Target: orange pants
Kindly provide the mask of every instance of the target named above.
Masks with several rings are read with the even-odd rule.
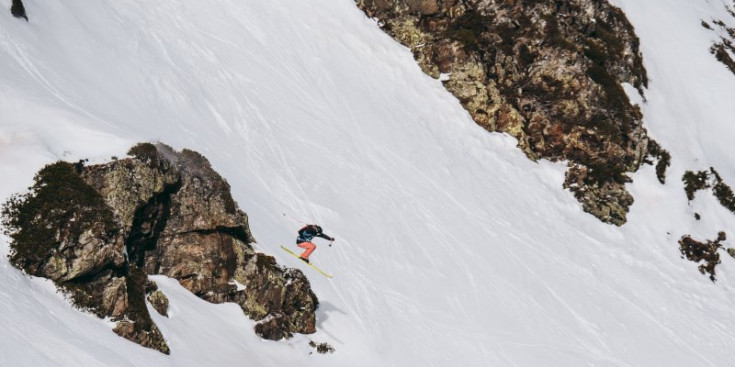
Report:
[[[298,247],[303,248],[306,250],[300,255],[303,258],[307,259],[316,248],[316,245],[311,242],[302,242],[297,244]]]

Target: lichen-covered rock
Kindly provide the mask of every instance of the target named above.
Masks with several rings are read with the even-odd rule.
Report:
[[[177,279],[184,287],[210,303],[237,302],[249,316],[257,321],[275,314],[285,329],[277,333],[264,333],[277,339],[292,333],[315,333],[315,311],[318,304],[308,282],[301,272],[285,270],[278,266],[272,257],[255,253],[249,244],[255,241],[249,229],[247,216],[236,205],[231,195],[229,184],[213,170],[206,158],[190,150],[177,152],[162,143],[154,146],[140,145],[135,148],[135,158],[164,172],[176,172],[177,180],[168,180],[170,187],[159,192],[154,191],[154,197],[138,208],[133,219],[134,227],[127,241],[129,256],[139,261],[149,274],[163,274]],[[234,278],[247,288],[238,292],[232,282]],[[284,303],[288,301],[300,305],[297,311]],[[153,229],[148,232],[136,232],[136,228]]]
[[[163,156],[179,169],[180,187],[172,194],[171,205],[171,210],[175,215],[170,216],[163,234],[174,234],[189,231],[220,229],[247,230],[247,221],[242,212],[238,210],[230,192],[230,186],[211,166],[207,159],[198,153],[190,150],[185,149],[179,153],[164,145],[158,145],[157,147]],[[240,234],[245,242],[255,242],[248,232]]]
[[[615,184],[602,180],[597,180],[594,176],[594,169],[602,170],[609,169],[605,166],[595,167],[591,168],[579,165],[571,166],[565,177],[564,187],[573,192],[575,196],[583,205],[583,209],[599,218],[603,218],[606,222],[618,225],[624,224],[626,215],[628,208],[633,202],[633,198],[624,188],[622,184],[626,181],[627,177],[619,175]],[[610,175],[610,173],[604,173]]]
[[[273,314],[269,314],[268,317],[257,323],[254,328],[257,335],[265,339],[278,340],[286,338],[290,338],[292,334],[288,332],[289,327],[287,318],[281,314],[275,313]]]
[[[98,272],[108,267],[114,268],[122,265],[124,261],[124,238],[110,208],[99,194],[81,179],[74,165],[63,161],[45,166],[35,177],[35,183],[28,194],[14,196],[4,205],[2,213],[4,225],[8,230],[13,241],[10,257],[11,263],[32,275],[44,277],[57,281],[68,281]]]
[[[318,302],[305,276],[300,271],[279,267],[272,257],[256,253],[249,244],[255,241],[250,231],[246,214],[238,209],[230,193],[230,187],[201,154],[187,150],[178,152],[165,145],[142,143],[130,149],[130,158],[89,166],[60,162],[47,166],[36,175],[36,183],[28,194],[14,196],[3,207],[2,218],[11,238],[11,263],[30,274],[50,278],[67,293],[77,307],[118,322],[114,332],[130,340],[165,353],[169,352],[165,340],[151,318],[146,305],[146,296],[157,311],[165,315],[168,301],[152,282],[147,281],[147,273],[171,276],[196,295],[210,302],[237,302],[246,314],[258,321],[269,320],[257,327],[258,335],[272,339],[288,338],[294,333],[315,333],[315,312]],[[234,279],[246,286],[238,291]]]
[[[278,314],[285,317],[288,323],[270,323],[286,327],[280,334],[289,336],[293,332],[308,334],[316,332],[316,319],[313,311],[318,307],[318,300],[310,289],[310,283],[300,270],[283,268],[278,265],[273,257],[262,254],[252,254],[240,259],[240,265],[234,275],[235,280],[244,285],[246,289],[238,302],[246,313],[255,320],[260,320],[270,315]]]
[[[684,189],[689,201],[693,200],[697,191],[711,188],[713,195],[717,198],[721,205],[735,214],[735,194],[732,188],[722,180],[722,176],[711,166],[709,171],[700,171],[696,172],[690,171],[686,171],[682,178],[684,185]]]
[[[118,320],[127,317],[129,307],[128,298],[127,279],[123,274],[123,269],[108,269],[90,277],[84,281],[62,282],[57,281],[57,284],[68,293],[75,306],[93,313],[101,317],[105,317],[109,316],[112,320]]]
[[[125,321],[119,321],[113,330],[117,334],[124,338],[132,341],[142,346],[160,351],[165,354],[170,354],[170,350],[164,338],[155,324],[151,324],[151,329],[146,331],[141,331],[135,322]]]
[[[66,274],[62,277],[57,279],[65,281],[75,279],[88,274],[96,272],[109,265],[120,266],[124,261],[124,255],[121,251],[123,247],[120,241],[123,237],[119,237],[112,243],[106,242],[102,234],[104,230],[101,223],[96,224],[82,232],[78,238],[75,245],[70,247],[72,255],[68,258]]]
[[[141,243],[148,272],[152,274],[163,274],[179,279],[182,285],[199,296],[214,301],[218,299],[217,295],[229,293],[231,289],[230,281],[235,271],[236,263],[235,247],[248,247],[254,240],[248,229],[247,218],[242,211],[238,210],[229,192],[230,188],[226,181],[212,169],[208,161],[196,152],[185,150],[179,153],[164,145],[159,145],[160,160],[168,160],[178,173],[178,185],[162,201],[166,207],[162,210],[153,210],[153,212],[165,211],[165,224],[159,232],[155,248]],[[130,249],[134,252],[141,253],[135,249]]]
[[[671,156],[669,152],[661,147],[657,142],[653,140],[649,140],[648,149],[648,155],[646,163],[653,165],[655,163],[656,174],[658,179],[661,184],[664,184],[666,179],[666,172],[667,168],[671,165]]]
[[[726,240],[726,236],[725,232],[719,232],[715,240],[706,240],[702,242],[695,240],[689,235],[684,236],[679,240],[680,250],[682,257],[696,263],[702,263],[697,267],[701,274],[709,274],[709,277],[712,282],[716,282],[716,266],[721,263],[719,252],[718,250],[723,248],[722,242]]]
[[[123,318],[128,308],[127,293],[126,280],[122,277],[112,277],[109,282],[107,282],[102,291],[102,315],[109,316],[114,320]]]
[[[735,57],[731,56],[735,54],[735,27],[728,27],[727,23],[726,23],[721,20],[713,20],[712,22],[716,27],[714,28],[704,21],[702,21],[702,26],[717,33],[718,41],[714,42],[710,49],[710,53],[720,62],[735,75]],[[735,19],[735,12],[728,7],[727,8],[730,14]]]
[[[124,159],[114,161],[107,164],[88,166],[81,171],[81,178],[100,193],[109,207],[114,208],[116,219],[121,223],[126,234],[130,232],[136,212],[154,197],[163,193],[169,188],[174,187],[179,183],[179,173],[176,166],[172,166],[168,160],[135,159]]]
[[[646,157],[648,139],[640,111],[631,104],[621,85],[628,82],[642,92],[647,82],[637,39],[629,22],[620,10],[604,1],[591,0],[547,1],[513,0],[389,0],[354,0],[368,16],[377,18],[381,27],[398,41],[411,49],[422,70],[436,79],[444,74],[443,82],[448,91],[454,94],[477,123],[489,131],[505,132],[517,138],[519,147],[532,159],[568,160],[570,165],[566,187],[570,188],[586,210],[606,222],[621,225],[633,200],[624,187],[626,173],[637,170]]]
[[[438,0],[406,0],[406,4],[410,12],[421,14],[429,15],[437,13],[439,11],[439,7]]]
[[[169,301],[163,292],[159,290],[156,290],[148,295],[147,299],[153,307],[159,314],[163,316],[168,317],[168,313]]]

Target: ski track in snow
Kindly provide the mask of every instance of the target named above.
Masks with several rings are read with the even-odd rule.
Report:
[[[26,188],[41,165],[60,159],[101,162],[123,154],[136,141],[157,141],[202,152],[231,184],[234,198],[248,214],[258,250],[274,255],[282,265],[302,268],[322,303],[317,313],[318,333],[278,342],[260,340],[252,331],[253,325],[234,304],[214,305],[202,301],[168,278],[152,276],[172,302],[168,319],[151,312],[173,351],[170,357],[138,346],[112,334],[110,323],[74,310],[47,280],[26,277],[9,265],[7,237],[0,244],[0,366],[283,366],[729,366],[735,355],[730,344],[735,335],[732,259],[722,258],[716,286],[697,272],[696,265],[680,258],[676,241],[684,234],[707,239],[733,227],[735,217],[704,192],[688,204],[679,178],[685,170],[716,167],[728,183],[735,184],[729,143],[735,135],[735,77],[708,52],[715,33],[703,29],[699,21],[717,18],[734,25],[721,0],[612,0],[627,13],[639,36],[651,83],[642,107],[648,132],[674,155],[666,185],[659,185],[649,165],[634,174],[630,189],[636,200],[625,227],[606,226],[584,212],[569,192],[562,191],[564,164],[528,161],[507,135],[489,134],[476,125],[440,83],[423,74],[408,51],[386,36],[349,1],[186,1],[45,2],[25,0],[31,22],[21,22],[0,11],[0,171],[0,199]],[[299,225],[281,213],[320,223],[337,240],[331,248],[319,241],[313,262],[336,277],[328,280],[284,253],[278,245],[292,246]],[[307,341],[328,342],[337,349],[334,355],[312,354]]]

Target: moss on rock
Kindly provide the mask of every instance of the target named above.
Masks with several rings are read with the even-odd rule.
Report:
[[[100,246],[114,246],[119,230],[111,209],[106,204],[100,194],[83,181],[72,164],[65,162],[57,162],[46,166],[37,173],[29,193],[21,195],[15,195],[2,206],[2,222],[12,240],[11,245],[10,260],[13,265],[33,275],[49,277],[53,279],[61,279],[73,270],[73,263],[62,260],[61,253],[73,252],[81,236],[87,232],[101,241]],[[107,263],[119,260],[114,258],[120,254],[112,254],[100,264],[88,264],[86,269],[77,269],[75,276],[79,276],[103,266]]]
[[[432,77],[449,74],[443,85],[456,96],[478,125],[490,131],[505,132],[518,139],[518,146],[532,159],[568,160],[571,166],[586,166],[588,170],[569,170],[570,175],[584,172],[583,179],[571,178],[586,194],[575,196],[587,211],[608,223],[623,224],[631,201],[625,187],[629,173],[637,170],[645,158],[648,139],[639,108],[632,106],[621,84],[630,83],[641,92],[647,83],[647,76],[639,49],[639,41],[623,12],[606,1],[577,0],[560,2],[538,1],[486,1],[464,0],[431,2],[431,14],[413,11],[409,0],[354,0],[369,17],[377,18],[382,29],[410,49],[422,70]]]
[[[166,315],[167,299],[148,278],[147,274],[163,274],[177,279],[180,284],[201,298],[214,303],[237,302],[250,317],[262,322],[256,331],[264,337],[275,339],[289,337],[294,333],[312,333],[316,331],[315,312],[318,302],[302,272],[280,267],[273,257],[256,253],[249,244],[255,241],[249,228],[247,215],[238,208],[230,192],[230,186],[201,154],[190,150],[179,152],[164,144],[140,143],[129,150],[131,157],[99,165],[74,164],[59,162],[44,167],[35,177],[35,183],[28,193],[14,196],[2,207],[2,221],[11,240],[11,263],[30,274],[51,278],[77,308],[117,322],[115,333],[140,344],[168,354],[170,350],[148,311],[146,296],[157,311]],[[238,291],[233,278],[246,286]]]
[[[730,186],[726,184],[718,172],[712,166],[709,171],[700,171],[696,172],[690,171],[686,171],[682,178],[684,185],[684,189],[689,201],[693,200],[697,191],[712,188],[712,192],[723,207],[724,207],[735,214],[735,194]]]
[[[682,257],[696,263],[702,263],[697,267],[701,274],[709,274],[709,277],[712,282],[716,282],[716,266],[721,263],[719,249],[723,248],[721,242],[726,241],[726,236],[725,232],[719,232],[715,240],[706,240],[702,242],[695,240],[690,235],[685,235],[679,240],[680,250]]]

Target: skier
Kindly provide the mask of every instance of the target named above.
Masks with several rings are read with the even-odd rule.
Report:
[[[316,245],[310,241],[315,237],[320,237],[326,239],[330,241],[330,245],[335,239],[323,233],[321,227],[315,224],[310,224],[305,226],[298,231],[298,236],[296,240],[296,243],[298,247],[305,249],[305,251],[300,255],[300,259],[308,263],[310,254],[316,249]]]

